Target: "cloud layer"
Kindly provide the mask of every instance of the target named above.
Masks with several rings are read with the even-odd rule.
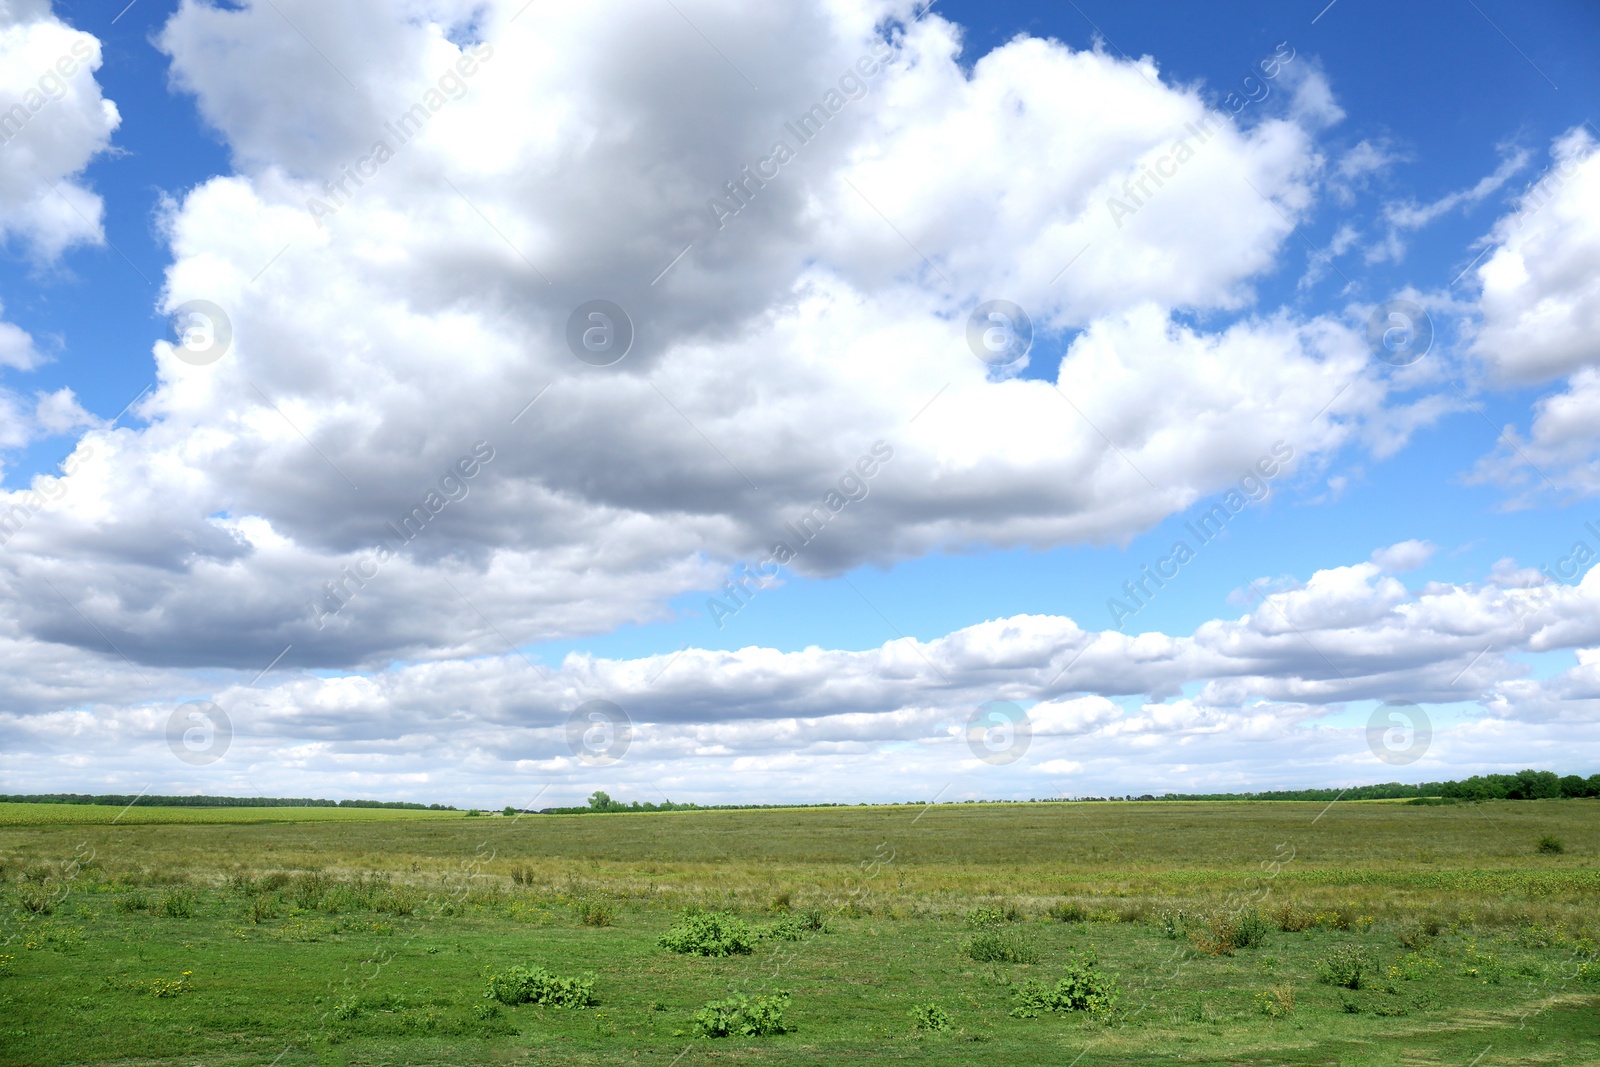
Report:
[[[962,55],[959,27],[900,0],[796,6],[697,0],[640,9],[428,1],[222,5],[184,0],[158,37],[173,78],[231,150],[234,167],[165,205],[158,222],[173,254],[160,301],[180,333],[149,343],[159,383],[117,428],[88,418],[68,392],[9,403],[8,448],[46,432],[79,434],[61,471],[0,495],[7,748],[120,779],[143,759],[161,767],[174,704],[203,696],[228,709],[240,735],[214,789],[393,791],[408,783],[487,792],[587,774],[565,748],[566,719],[584,699],[614,700],[637,722],[639,757],[618,771],[630,784],[711,796],[766,775],[772,795],[820,796],[867,770],[889,785],[937,788],[929,774],[989,769],[961,741],[972,707],[997,698],[1030,705],[1040,749],[1017,781],[1045,793],[1050,767],[1109,783],[1147,761],[1179,788],[1220,781],[1265,743],[1331,772],[1383,774],[1341,708],[1389,699],[1480,705],[1485,717],[1450,729],[1433,759],[1460,758],[1592,716],[1593,586],[1404,586],[1433,548],[1411,540],[1264,595],[1244,614],[1180,635],[1087,632],[1065,617],[1021,616],[870,650],[700,650],[624,663],[576,655],[549,672],[507,650],[668,617],[674,596],[720,588],[735,564],[772,558],[811,577],[950,551],[1125,542],[1279,458],[1284,480],[1319,478],[1344,450],[1386,457],[1447,406],[1436,394],[1402,405],[1391,390],[1437,383],[1373,363],[1364,332],[1342,317],[1260,307],[1256,288],[1281,267],[1298,225],[1401,157],[1368,140],[1330,166],[1323,140],[1344,114],[1313,58],[1275,52],[1279,92],[1247,106],[1166,77],[1156,62],[1022,36],[976,58]],[[1568,381],[1540,404],[1529,436],[1477,474],[1515,485],[1529,459],[1565,487],[1591,490],[1600,302],[1600,155],[1581,130],[1555,144],[1555,165],[1489,235],[1471,351],[1500,383]],[[5,151],[25,163],[0,178],[0,228],[44,258],[100,237],[101,202],[76,178],[118,124],[92,77],[100,46],[37,5],[10,6],[0,46],[41,95]],[[634,341],[622,360],[583,358],[570,341],[596,322],[574,312],[597,299],[624,309]],[[970,320],[990,300],[1025,309],[1033,348],[1002,366],[976,341],[1001,320]],[[1397,231],[1490,196],[1523,162],[1513,153],[1502,171],[1452,198],[1390,213]],[[26,333],[0,324],[0,364],[26,371],[44,358]],[[1538,681],[1518,655],[1579,652],[1579,667]],[[77,56],[74,73],[42,86],[58,55]]]
[[[700,650],[621,661],[574,653],[550,672],[512,655],[397,667],[370,675],[299,676],[215,686],[209,695],[232,723],[233,739],[202,772],[173,760],[167,741],[177,702],[126,704],[110,696],[118,686],[139,687],[129,669],[107,669],[98,697],[86,687],[79,709],[4,717],[8,771],[53,760],[64,784],[80,761],[97,767],[107,792],[152,775],[209,791],[421,793],[520,806],[540,789],[568,798],[604,782],[641,799],[729,799],[758,787],[764,799],[901,798],[947,788],[959,795],[1039,796],[1139,788],[1180,790],[1392,779],[1397,771],[1369,741],[1367,708],[1383,703],[1420,703],[1433,722],[1433,739],[1403,773],[1434,779],[1515,760],[1554,764],[1595,757],[1595,745],[1578,740],[1600,716],[1600,568],[1573,586],[1506,565],[1482,584],[1406,586],[1375,563],[1320,570],[1301,584],[1260,595],[1242,616],[1208,622],[1187,635],[1084,630],[1068,617],[1021,616],[984,622],[925,643],[905,638],[869,650]],[[969,744],[971,721],[990,700],[1026,707],[1032,738],[1013,758],[990,760],[995,744]],[[610,701],[633,726],[626,747],[585,749],[586,709],[595,700]],[[1542,679],[1532,678],[1524,656],[1575,649],[1577,665]],[[60,705],[64,684],[51,693],[9,693],[8,704]],[[1410,542],[1375,554],[1401,567],[1420,551]]]

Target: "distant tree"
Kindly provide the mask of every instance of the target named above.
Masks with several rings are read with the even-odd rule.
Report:
[[[588,802],[592,810],[599,811],[606,811],[610,809],[613,803],[612,799],[606,792],[597,790],[588,798]]]
[[[509,817],[516,816],[516,809],[508,804],[503,810],[503,815]]]
[[[1588,782],[1579,775],[1567,775],[1560,779],[1561,796],[1569,798],[1579,798],[1588,795]]]
[[[1553,772],[1526,769],[1516,773],[1516,784],[1507,796],[1513,799],[1543,799],[1561,796],[1560,781]]]

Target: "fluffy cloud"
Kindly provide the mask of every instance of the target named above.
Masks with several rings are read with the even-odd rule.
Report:
[[[1499,221],[1491,235],[1492,251],[1475,272],[1481,286],[1482,326],[1475,343],[1475,351],[1502,380],[1519,383],[1540,382],[1600,363],[1600,210],[1600,155],[1586,128],[1575,128],[1553,146],[1551,166],[1520,199],[1515,210]]]
[[[27,691],[13,678],[7,706],[37,705],[37,712],[0,717],[9,775],[73,752],[96,768],[108,790],[144,771],[169,774],[172,785],[213,790],[401,792],[520,804],[543,788],[568,798],[601,781],[643,798],[748,795],[797,798],[925,796],[946,785],[961,794],[1018,795],[1231,785],[1271,745],[1277,784],[1388,779],[1394,772],[1367,749],[1365,702],[1409,700],[1425,704],[1435,723],[1435,742],[1411,776],[1443,776],[1517,759],[1558,763],[1595,754],[1586,742],[1546,751],[1553,726],[1595,721],[1600,695],[1600,567],[1574,587],[1499,570],[1495,581],[1466,585],[1432,584],[1411,592],[1367,563],[1317,572],[1302,584],[1265,595],[1246,615],[1207,622],[1188,635],[1083,630],[1067,617],[1021,616],[984,622],[925,643],[903,638],[869,650],[701,650],[619,661],[575,653],[546,674],[513,655],[399,666],[369,675],[252,677],[184,696],[210,698],[227,711],[236,736],[227,756],[204,772],[191,772],[164,751],[173,700],[130,704],[116,695],[119,687],[157,693],[172,677],[140,678],[108,657],[101,681],[64,675],[50,692]],[[617,703],[634,725],[624,760],[606,769],[584,763],[569,746],[568,717],[595,698]],[[967,723],[978,706],[996,699],[1026,706],[1033,733],[1025,755],[1012,764],[990,764],[968,747]],[[1532,679],[1519,655],[1575,650],[1578,666],[1549,679]],[[1481,712],[1455,722],[1448,709],[1477,704]],[[73,710],[58,710],[70,686],[80,702]]]
[[[161,215],[172,254],[161,310],[200,310],[217,359],[164,341],[152,345],[158,385],[132,412],[140,426],[89,425],[60,473],[0,499],[5,770],[35,788],[132,785],[136,767],[168,768],[174,790],[429,794],[524,802],[545,784],[576,789],[596,775],[567,749],[567,718],[585,699],[615,700],[635,720],[634,753],[611,773],[636,794],[844,796],[865,781],[926,796],[963,777],[1038,795],[1065,774],[1091,792],[1139,779],[1138,765],[1173,767],[1155,787],[1214,786],[1274,745],[1284,777],[1382,775],[1346,705],[1390,699],[1487,704],[1487,719],[1442,731],[1434,761],[1508,749],[1498,730],[1590,715],[1580,678],[1535,685],[1518,654],[1599,646],[1593,588],[1502,582],[1409,590],[1396,576],[1424,563],[1432,546],[1409,541],[1272,591],[1239,618],[1215,620],[1186,635],[1089,631],[1060,616],[1020,616],[866,650],[698,650],[621,662],[577,654],[546,671],[506,649],[667,616],[673,596],[718,587],[734,562],[767,559],[783,541],[792,572],[824,576],[949,549],[1121,542],[1236,482],[1280,441],[1294,450],[1285,477],[1321,478],[1341,448],[1389,454],[1441,410],[1436,397],[1396,408],[1359,335],[1340,320],[1256,309],[1254,292],[1325,185],[1319,135],[1341,115],[1327,79],[1305,63],[1239,124],[1217,115],[1200,88],[1165,81],[1157,64],[1021,37],[963,67],[957,27],[902,3],[747,6],[706,0],[639,9],[430,1],[220,6],[185,0],[160,36],[174,79],[231,147],[236,172],[200,184]],[[972,707],[998,698],[1030,707],[1036,747],[1014,773],[981,761],[963,742]],[[193,775],[164,751],[175,703],[212,698],[235,720],[228,759]],[[637,328],[633,350],[616,366],[589,366],[567,350],[568,316],[595,297],[623,305]],[[990,367],[968,348],[968,315],[998,297],[1024,306],[1036,331],[1029,363]],[[36,403],[36,425],[59,433],[88,423],[69,394]],[[1389,157],[1373,147],[1347,157],[1334,182],[1359,183]],[[27,770],[45,757],[63,760],[58,781]]]
[[[22,237],[40,257],[51,260],[72,243],[100,241],[101,199],[75,180],[95,155],[108,149],[110,136],[120,121],[116,106],[103,98],[93,73],[101,63],[100,42],[90,34],[73,29],[52,14],[48,0],[13,0],[0,9],[0,159],[0,239]]]
[[[1373,552],[1372,559],[1381,570],[1390,573],[1405,573],[1419,568],[1426,564],[1437,550],[1437,546],[1425,541],[1411,539]]]
[[[344,666],[471,655],[663,617],[674,594],[716,587],[734,560],[764,560],[807,514],[827,525],[788,565],[815,576],[955,547],[1121,541],[1232,482],[1280,439],[1313,468],[1384,416],[1385,387],[1357,334],[1333,319],[1240,313],[1311,199],[1320,162],[1313,135],[1335,117],[1322,76],[1309,70],[1239,127],[1145,61],[1018,38],[963,69],[957,27],[900,3],[800,8],[689,4],[640,12],[440,4],[221,8],[187,2],[160,35],[175,77],[232,146],[240,173],[201,184],[165,215],[173,256],[163,307],[206,301],[223,309],[232,342],[218,362],[155,344],[159,387],[135,410],[149,425],[86,434],[65,495],[10,542],[0,573],[21,633],[103,648],[66,603],[93,605],[94,626],[138,663],[254,669],[291,644],[301,665]],[[1024,377],[980,363],[966,343],[968,313],[998,295],[1029,309],[1046,374]],[[589,367],[566,350],[567,317],[597,295],[623,304],[637,327],[633,351],[616,367]],[[480,442],[494,452],[465,499],[442,506],[440,478]],[[856,503],[835,509],[829,495],[875,446],[893,450]],[[379,545],[421,505],[427,529],[389,559]],[[1183,321],[1185,312],[1233,312],[1234,324],[1211,332]]]
[[[1475,272],[1481,288],[1481,325],[1474,343],[1474,352],[1501,382],[1530,385],[1567,375],[1564,389],[1537,401],[1531,426],[1525,434],[1508,427],[1498,450],[1478,464],[1476,478],[1518,490],[1522,497],[1552,489],[1590,495],[1600,492],[1600,438],[1595,431],[1595,412],[1600,409],[1600,211],[1600,151],[1586,128],[1578,127],[1555,142],[1550,167],[1519,200],[1516,209],[1498,222],[1490,237],[1492,251]]]

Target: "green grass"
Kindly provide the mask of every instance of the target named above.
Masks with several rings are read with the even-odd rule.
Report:
[[[380,809],[165,809],[181,819],[80,820],[79,809],[51,806],[61,821],[6,824],[0,809],[0,1064],[1600,1064],[1600,802],[963,805],[469,819],[461,814]],[[1120,991],[1112,1011],[1012,1016],[1021,989],[1055,988],[1078,953],[1092,953]],[[732,911],[759,936],[750,955],[686,956],[662,948],[659,938],[689,908]],[[695,1015],[711,1003],[787,991],[786,1032],[763,1037],[696,1037]],[[490,975],[542,968],[562,978],[594,977],[595,1004],[504,1004],[487,996]],[[1233,909],[1287,907],[1306,927],[1216,955],[1191,933]],[[964,917],[983,908],[981,925],[1025,940],[1037,963],[977,962],[964,952],[976,929]],[[1359,955],[1356,988],[1318,976]],[[950,1028],[917,1027],[913,1008],[937,1004]],[[585,906],[607,905],[612,925],[585,925]],[[781,921],[820,911],[827,928]],[[1557,835],[1566,851],[1537,850],[1541,835]],[[799,940],[761,935],[806,926]]]
[[[363,822],[423,819],[462,819],[466,813],[460,811],[319,807],[155,807],[136,803],[124,808],[105,805],[0,802],[0,826],[112,825],[172,823],[183,824],[217,823],[226,824],[271,822],[286,823],[313,822]]]

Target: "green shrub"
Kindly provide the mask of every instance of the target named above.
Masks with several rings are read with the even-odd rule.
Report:
[[[768,926],[761,932],[761,936],[770,939],[780,941],[800,941],[806,939],[807,932],[800,919],[792,915],[787,915]]]
[[[803,931],[822,933],[827,931],[827,924],[821,909],[813,907],[804,910],[798,913],[798,920]]]
[[[1280,930],[1287,932],[1299,932],[1307,929],[1314,925],[1314,918],[1312,914],[1293,902],[1284,902],[1274,911],[1273,916],[1274,921]]]
[[[784,990],[750,998],[738,994],[726,1000],[707,1003],[693,1018],[693,1026],[702,1037],[713,1038],[732,1036],[755,1037],[788,1032],[783,1020],[784,1013],[790,1002],[790,994]]]
[[[566,1008],[584,1007],[596,1003],[593,987],[596,978],[591,974],[581,979],[559,977],[539,967],[527,968],[517,965],[499,974],[489,975],[486,997],[508,1005],[531,1003]]]
[[[581,900],[574,903],[574,909],[581,923],[586,926],[597,927],[608,927],[614,924],[617,912],[615,905],[606,900]]]
[[[989,929],[978,932],[964,945],[964,952],[970,958],[979,962],[1022,963],[1029,964],[1038,962],[1038,952],[1020,936],[1012,932]]]
[[[23,881],[18,887],[18,901],[23,908],[32,914],[49,915],[54,914],[57,898],[53,887],[44,881]]]
[[[964,915],[964,922],[969,928],[981,930],[994,928],[1008,922],[1020,921],[1021,913],[1015,904],[1007,903],[1001,907],[981,906],[970,909]]]
[[[678,922],[659,937],[658,942],[662,947],[680,953],[719,957],[753,952],[754,937],[747,923],[726,912],[690,912],[682,913]]]
[[[399,916],[408,916],[413,914],[417,905],[417,893],[408,887],[388,887],[374,895],[369,906],[374,911]]]
[[[1115,979],[1097,969],[1097,958],[1092,950],[1086,953],[1075,953],[1066,968],[1065,975],[1052,987],[1036,979],[1030,979],[1023,983],[1016,995],[1017,1004],[1010,1011],[1011,1016],[1019,1018],[1033,1018],[1044,1012],[1086,1011],[1097,1015],[1111,1012],[1120,996],[1120,989]]]
[[[1293,986],[1287,983],[1271,985],[1266,991],[1255,994],[1255,999],[1261,1011],[1272,1018],[1286,1018],[1294,1013],[1296,1000]]]
[[[1360,988],[1362,976],[1368,965],[1367,957],[1359,946],[1347,944],[1338,946],[1318,963],[1318,977],[1325,983],[1354,990]]]
[[[1051,918],[1064,923],[1080,923],[1088,921],[1090,915],[1089,911],[1083,904],[1073,901],[1063,901],[1052,905],[1048,908],[1047,913]]]
[[[1191,928],[1186,928],[1191,942],[1197,949],[1213,955],[1232,955],[1236,949],[1258,944],[1265,939],[1269,926],[1258,910],[1254,907],[1240,911],[1223,911],[1210,914]]]
[[[1537,848],[1538,852],[1546,854],[1562,854],[1565,850],[1563,844],[1556,838],[1549,835],[1545,835],[1540,838],[1537,843]]]
[[[302,911],[319,910],[330,887],[328,879],[322,873],[313,871],[302,874],[293,880],[290,886],[290,899],[293,906]]]
[[[943,1032],[951,1029],[952,1021],[950,1014],[936,1004],[915,1005],[909,1012],[915,1029],[924,1032]]]
[[[162,895],[159,904],[159,912],[167,917],[178,918],[192,918],[195,899],[193,892],[183,889],[169,890]]]
[[[1171,940],[1180,940],[1185,937],[1187,913],[1181,909],[1165,909],[1157,914],[1157,923],[1160,927],[1164,936]]]
[[[278,917],[277,904],[277,898],[270,894],[262,894],[253,898],[250,904],[249,918],[254,925]]]
[[[152,906],[149,896],[141,890],[134,890],[121,897],[115,902],[115,906],[118,911],[126,914],[130,914],[139,911],[151,910]]]
[[[1236,946],[1242,948],[1259,944],[1264,941],[1270,928],[1267,921],[1255,907],[1236,914],[1234,924],[1234,941]]]
[[[1480,952],[1475,941],[1469,941],[1462,953],[1463,961],[1462,975],[1475,978],[1487,983],[1499,984],[1503,976],[1504,970],[1502,963],[1493,952]]]
[[[1441,925],[1436,918],[1429,917],[1417,923],[1404,928],[1396,935],[1403,946],[1414,951],[1419,951],[1441,932]]]

